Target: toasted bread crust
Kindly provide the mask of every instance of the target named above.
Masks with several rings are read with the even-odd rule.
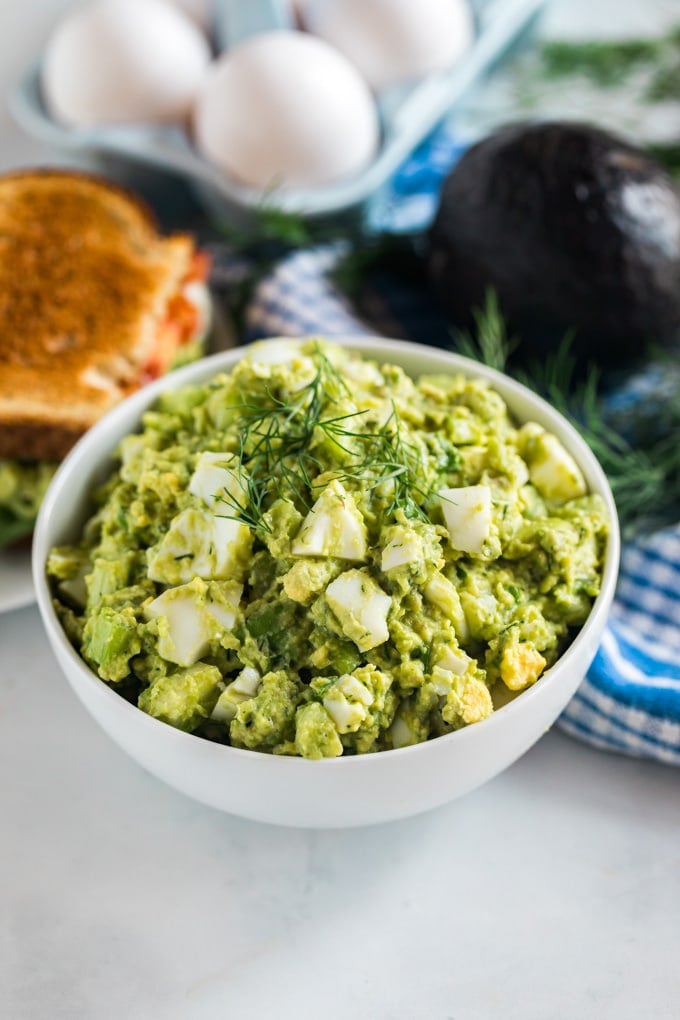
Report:
[[[136,388],[153,349],[157,328],[193,257],[194,245],[189,235],[160,236],[152,215],[140,201],[102,179],[71,172],[40,171],[0,177],[0,458],[57,459],[108,409]]]
[[[16,423],[9,429],[0,428],[0,459],[27,461],[60,461],[90,426],[75,425],[70,428],[66,423],[46,430],[43,422],[24,420]]]
[[[0,175],[0,188],[8,194],[7,189],[11,188],[18,196],[24,191],[30,200],[36,187],[51,188],[66,190],[72,187],[85,193],[89,190],[90,194],[100,200],[108,201],[112,206],[117,203],[119,218],[131,227],[137,224],[141,230],[159,234],[159,224],[153,209],[135,192],[98,174],[70,168],[44,166],[5,172]]]

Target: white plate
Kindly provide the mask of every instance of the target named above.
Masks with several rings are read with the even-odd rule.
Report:
[[[35,595],[31,572],[31,557],[30,548],[21,548],[9,551],[0,551],[0,614],[32,603],[35,599]]]
[[[0,550],[0,614],[32,603],[36,600],[31,571],[31,551],[29,547],[22,547],[11,550]],[[231,326],[218,302],[213,300],[213,320],[210,339],[208,343],[208,353],[212,354],[224,351],[235,345],[236,341]]]

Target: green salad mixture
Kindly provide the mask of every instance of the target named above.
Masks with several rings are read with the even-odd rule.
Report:
[[[0,548],[29,535],[32,531],[41,503],[58,466],[57,462],[23,462],[0,459]]]
[[[54,548],[47,563],[60,620],[73,643],[98,676],[145,712],[180,729],[240,748],[318,759],[404,747],[475,723],[534,682],[556,660],[587,617],[599,588],[609,520],[600,497],[588,493],[581,471],[557,438],[535,423],[514,424],[501,397],[485,382],[458,375],[426,375],[413,382],[400,367],[368,361],[328,342],[276,340],[254,345],[230,374],[164,394],[143,417],[141,433],[125,437],[117,452],[119,467],[95,495],[96,508],[77,546]]]

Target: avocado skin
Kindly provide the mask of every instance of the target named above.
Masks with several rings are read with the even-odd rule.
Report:
[[[447,177],[428,239],[427,265],[430,282],[444,310],[457,327],[471,328],[475,310],[483,307],[489,289],[495,290],[509,330],[519,338],[519,355],[546,352],[569,331],[573,332],[572,351],[578,358],[612,366],[641,357],[650,342],[666,348],[677,345],[680,334],[680,193],[662,167],[640,150],[610,134],[586,125],[553,122],[506,126],[468,150]]]

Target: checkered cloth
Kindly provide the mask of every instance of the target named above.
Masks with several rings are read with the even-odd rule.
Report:
[[[599,748],[680,765],[680,524],[625,545],[617,594],[604,639],[585,680],[557,723],[568,734]],[[246,314],[247,338],[312,334],[336,337],[378,332],[390,336],[432,340],[425,303],[401,288],[377,293],[370,309],[370,323],[359,317],[328,276],[342,253],[342,244],[296,252],[282,260],[258,286]],[[438,135],[433,150],[423,147],[404,167],[378,205],[383,226],[395,222],[412,229],[431,217],[434,195],[457,150],[453,141],[446,149],[446,138]],[[222,249],[216,252],[215,278],[226,284],[243,273],[243,266]],[[620,398],[629,402],[657,384],[642,373]]]

